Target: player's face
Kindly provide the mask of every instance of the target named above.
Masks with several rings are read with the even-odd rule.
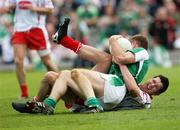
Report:
[[[145,83],[144,87],[144,91],[152,95],[158,95],[159,93],[158,94],[159,91],[163,86],[161,81],[159,77],[155,77],[155,78],[150,79]]]

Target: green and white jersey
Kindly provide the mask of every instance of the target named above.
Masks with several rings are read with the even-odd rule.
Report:
[[[136,48],[132,50],[128,50],[135,55],[135,63],[129,64],[127,64],[128,69],[132,75],[135,79],[137,84],[139,84],[143,79],[148,70],[149,64],[149,55],[147,51],[143,48]],[[113,62],[110,68],[108,73],[110,74],[114,74],[116,75],[122,79],[123,79],[122,74],[120,70],[119,65],[118,65],[114,63]]]

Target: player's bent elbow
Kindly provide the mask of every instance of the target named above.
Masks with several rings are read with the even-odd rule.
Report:
[[[126,60],[124,56],[114,56],[114,60],[119,64],[125,64],[126,62]]]
[[[102,59],[99,60],[102,60],[102,63],[111,63],[112,59],[112,56],[108,54],[104,54]]]

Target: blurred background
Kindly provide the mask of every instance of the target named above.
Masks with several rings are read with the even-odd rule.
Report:
[[[151,62],[151,66],[165,67],[168,68],[174,65],[180,65],[180,0],[52,0],[55,8],[53,13],[47,17],[47,26],[49,37],[52,41],[52,36],[56,31],[58,27],[58,23],[64,19],[64,17],[70,17],[71,21],[68,32],[68,35],[82,42],[82,43],[90,45],[103,50],[107,51],[107,45],[108,39],[111,35],[115,34],[128,35],[142,34],[148,37],[149,43],[149,51]],[[13,30],[13,12],[7,14],[0,14],[0,70],[15,70],[15,67],[13,57],[13,52],[10,40]],[[78,58],[76,54],[69,50],[61,46],[57,45],[52,42],[52,52],[52,56],[54,60],[58,65],[60,69],[66,68],[81,67],[90,67],[93,65],[92,63]],[[27,54],[26,58],[24,62],[27,69],[33,69],[41,71],[45,69],[42,64],[40,59],[37,55],[35,51],[31,51],[29,50]],[[3,4],[5,0],[0,0],[0,7],[4,6]]]

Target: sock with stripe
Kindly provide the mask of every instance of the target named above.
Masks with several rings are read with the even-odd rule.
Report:
[[[86,102],[87,106],[90,107],[97,107],[101,106],[99,102],[96,98],[97,97],[91,97],[87,99]]]
[[[73,39],[68,36],[64,36],[59,42],[59,44],[60,44],[65,47],[68,48],[76,53],[78,52],[82,45],[82,43]]]
[[[47,106],[51,106],[49,107],[55,108],[55,107],[57,103],[54,99],[50,98],[46,98],[44,101],[44,104]]]

